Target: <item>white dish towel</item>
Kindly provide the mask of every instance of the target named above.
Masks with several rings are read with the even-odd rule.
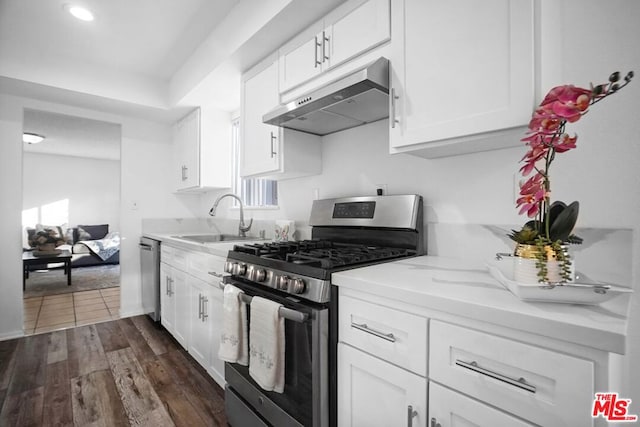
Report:
[[[263,389],[280,393],[284,392],[285,372],[285,345],[284,318],[279,316],[279,309],[282,305],[264,298],[254,296],[251,302],[250,347],[249,371],[251,376]]]
[[[218,353],[218,357],[222,360],[233,363],[237,363],[246,366],[248,365],[248,346],[247,323],[246,307],[245,303],[241,301],[240,296],[244,292],[232,285],[226,283],[223,294],[223,323],[220,338],[220,345]]]

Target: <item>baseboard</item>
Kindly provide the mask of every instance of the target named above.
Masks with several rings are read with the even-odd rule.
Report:
[[[3,341],[16,338],[20,338],[25,336],[23,330],[18,330],[20,331],[16,331],[8,332],[0,334],[0,341]]]
[[[120,318],[123,318],[136,316],[145,314],[144,309],[140,307],[141,308],[135,308],[126,310],[120,309]]]

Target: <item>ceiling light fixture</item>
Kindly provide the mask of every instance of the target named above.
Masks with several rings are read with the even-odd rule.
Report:
[[[42,135],[41,135],[33,133],[24,132],[23,135],[23,142],[25,143],[32,144],[36,144],[41,142],[46,138]]]
[[[66,7],[70,14],[79,19],[83,21],[92,21],[94,20],[94,16],[92,12],[85,8],[78,6],[70,6],[70,5]]]

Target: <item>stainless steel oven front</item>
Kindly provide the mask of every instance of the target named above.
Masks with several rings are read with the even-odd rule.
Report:
[[[250,377],[248,367],[233,363],[225,362],[225,378],[227,383],[225,397],[226,410],[228,423],[234,427],[272,426],[285,427],[290,426],[329,427],[329,305],[310,302],[291,295],[287,296],[237,280],[231,276],[225,276],[223,283],[231,284],[241,289],[248,298],[258,296],[272,300],[286,307],[281,314],[285,319],[285,384],[283,394],[264,390]],[[250,305],[247,305],[247,314],[250,325]]]

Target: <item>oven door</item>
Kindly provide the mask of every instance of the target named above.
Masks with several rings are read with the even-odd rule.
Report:
[[[226,399],[227,420],[233,427],[258,426],[304,426],[323,427],[329,425],[329,413],[328,354],[329,312],[328,305],[312,303],[265,288],[226,276],[223,283],[229,283],[243,290],[246,295],[263,297],[278,302],[287,308],[307,315],[303,322],[285,319],[285,384],[283,394],[262,389],[250,376],[248,367],[233,363],[225,363]],[[250,304],[247,308],[249,329],[251,326]]]

